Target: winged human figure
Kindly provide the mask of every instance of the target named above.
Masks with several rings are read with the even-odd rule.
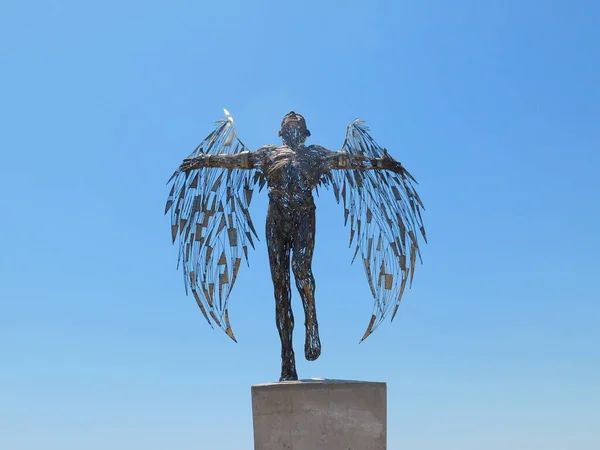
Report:
[[[305,317],[305,358],[316,361],[321,351],[315,303],[315,282],[311,268],[315,238],[315,207],[313,192],[319,185],[331,188],[338,203],[342,202],[345,224],[350,224],[350,247],[354,246],[353,261],[358,257],[362,261],[374,302],[373,312],[362,340],[366,339],[390,312],[393,320],[406,287],[412,283],[416,262],[420,258],[419,237],[427,242],[422,217],[423,205],[414,187],[416,181],[405,168],[372,139],[363,121],[356,119],[349,124],[341,151],[332,151],[317,145],[304,145],[310,134],[303,116],[292,111],[284,116],[279,133],[282,145],[267,145],[251,152],[236,136],[232,116],[224,109],[226,117],[218,122],[216,127],[181,164],[169,181],[171,187],[165,211],[171,211],[172,240],[179,240],[179,263],[183,269],[186,291],[191,292],[208,323],[220,327],[235,341],[228,314],[228,300],[243,260],[248,264],[248,251],[258,236],[250,215],[249,208],[255,188],[268,187],[269,204],[266,222],[266,238],[276,306],[276,322],[282,346],[282,364],[280,381],[297,380],[292,337],[294,318],[291,306],[290,267],[302,301]]]

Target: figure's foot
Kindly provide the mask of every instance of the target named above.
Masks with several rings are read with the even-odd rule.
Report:
[[[290,367],[283,366],[282,369],[281,376],[279,381],[293,381],[298,380],[298,378],[296,370],[295,365]]]
[[[318,330],[316,322],[313,326],[306,328],[305,352],[305,356],[308,361],[313,361],[319,358],[321,351],[321,345]]]
[[[298,377],[296,371],[294,370],[293,372],[287,373],[282,373],[279,381],[281,382],[284,381],[297,381],[298,379]]]
[[[283,354],[282,359],[282,365],[281,376],[279,381],[287,381],[298,380],[295,363],[295,357],[293,351],[288,354]]]

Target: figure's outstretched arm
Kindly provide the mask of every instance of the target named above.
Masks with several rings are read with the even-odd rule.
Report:
[[[245,151],[235,154],[201,154],[193,158],[185,159],[180,166],[180,171],[187,172],[195,169],[204,168],[242,169],[253,169],[261,164],[264,154],[264,150],[269,147],[263,147],[256,151]]]
[[[367,156],[350,153],[343,150],[339,151],[334,151],[328,150],[320,146],[319,149],[325,157],[328,163],[329,168],[335,170],[353,169],[354,170],[388,170],[397,173],[404,173],[405,169],[400,162],[397,161],[386,152],[383,157],[375,158],[371,158]]]

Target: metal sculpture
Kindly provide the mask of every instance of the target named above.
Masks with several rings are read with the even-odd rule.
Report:
[[[179,236],[179,261],[183,268],[186,291],[190,290],[208,323],[218,325],[235,341],[228,314],[228,300],[243,258],[248,262],[248,246],[254,247],[253,239],[257,234],[248,209],[255,186],[268,187],[269,203],[266,224],[266,237],[276,305],[276,321],[282,348],[282,365],[280,381],[297,380],[292,338],[294,318],[291,306],[290,265],[303,304],[306,334],[304,351],[307,360],[318,359],[321,349],[315,305],[315,283],[311,268],[315,237],[315,206],[312,191],[320,185],[332,188],[337,202],[343,203],[345,224],[350,223],[350,246],[355,243],[353,261],[360,254],[374,300],[374,311],[362,339],[366,339],[391,311],[393,320],[407,283],[411,285],[419,250],[418,233],[426,240],[421,213],[423,205],[414,187],[415,180],[406,169],[371,138],[364,123],[357,119],[349,124],[342,150],[330,151],[318,145],[304,146],[310,134],[303,117],[293,111],[284,116],[279,133],[284,145],[268,145],[250,152],[236,136],[231,115],[225,110],[226,116],[180,166],[169,180],[172,184],[165,211],[171,210],[173,243]]]

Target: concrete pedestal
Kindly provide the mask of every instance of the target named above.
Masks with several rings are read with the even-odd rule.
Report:
[[[385,383],[333,380],[320,380],[312,379],[308,380],[255,385],[251,387],[255,450],[386,450],[386,428],[387,412]]]

